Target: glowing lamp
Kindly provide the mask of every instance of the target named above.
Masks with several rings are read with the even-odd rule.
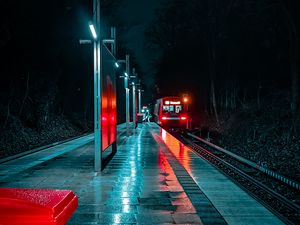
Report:
[[[93,24],[89,24],[89,27],[91,32],[94,39],[97,39],[97,34],[95,28]]]
[[[162,117],[162,120],[167,120],[167,117]]]
[[[116,68],[119,68],[119,65],[116,61],[115,64]]]
[[[184,116],[181,116],[180,119],[182,120],[186,120],[188,118]]]

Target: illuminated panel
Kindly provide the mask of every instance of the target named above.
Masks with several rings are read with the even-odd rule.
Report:
[[[102,114],[101,123],[102,121],[101,128],[101,135],[102,145],[101,150],[104,151],[111,145],[116,141],[117,108],[116,101],[116,78],[115,71],[116,73],[115,61],[112,55],[110,54],[108,49],[103,45],[102,57],[103,55],[102,65],[102,69],[103,77],[102,75],[101,100],[101,116]]]
[[[176,117],[166,117],[164,116],[160,119],[162,120],[166,120],[177,121],[181,119],[182,118]]]
[[[174,105],[180,105],[182,103],[179,101],[170,101],[169,104]]]

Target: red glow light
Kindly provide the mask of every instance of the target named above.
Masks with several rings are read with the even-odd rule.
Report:
[[[181,116],[180,119],[182,120],[186,120],[188,118],[184,116]]]
[[[167,117],[162,117],[162,120],[167,120]]]
[[[182,103],[179,101],[170,101],[170,104],[173,105],[180,105]]]

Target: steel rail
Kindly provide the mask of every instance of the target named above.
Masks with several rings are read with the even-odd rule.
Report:
[[[293,180],[275,172],[269,169],[254,162],[237,155],[214,144],[203,139],[195,135],[190,133],[186,133],[187,135],[204,143],[209,146],[222,152],[243,163],[249,166],[266,174],[277,180],[282,182],[295,189],[300,190],[300,183],[297,182]]]
[[[296,204],[290,200],[273,190],[261,182],[252,177],[240,169],[222,159],[203,147],[196,144],[189,139],[182,137],[198,155],[206,160],[208,160],[208,159],[204,157],[207,157],[216,162],[220,165],[224,165],[226,166],[234,172],[238,174],[251,182],[255,185],[259,187],[279,201],[291,210],[295,210],[293,211],[298,212],[300,211],[300,206]],[[283,221],[288,224],[294,224],[290,221],[280,213],[274,209],[266,203],[265,206],[267,207],[274,213]],[[255,196],[252,197],[259,198],[254,194],[250,194]]]

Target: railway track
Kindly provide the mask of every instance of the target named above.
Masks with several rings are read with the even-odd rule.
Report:
[[[171,133],[179,140],[187,145],[196,152],[199,156],[208,161],[232,179],[236,183],[280,218],[285,224],[300,224],[300,190],[300,184],[269,169],[255,163],[213,144],[190,133]]]

